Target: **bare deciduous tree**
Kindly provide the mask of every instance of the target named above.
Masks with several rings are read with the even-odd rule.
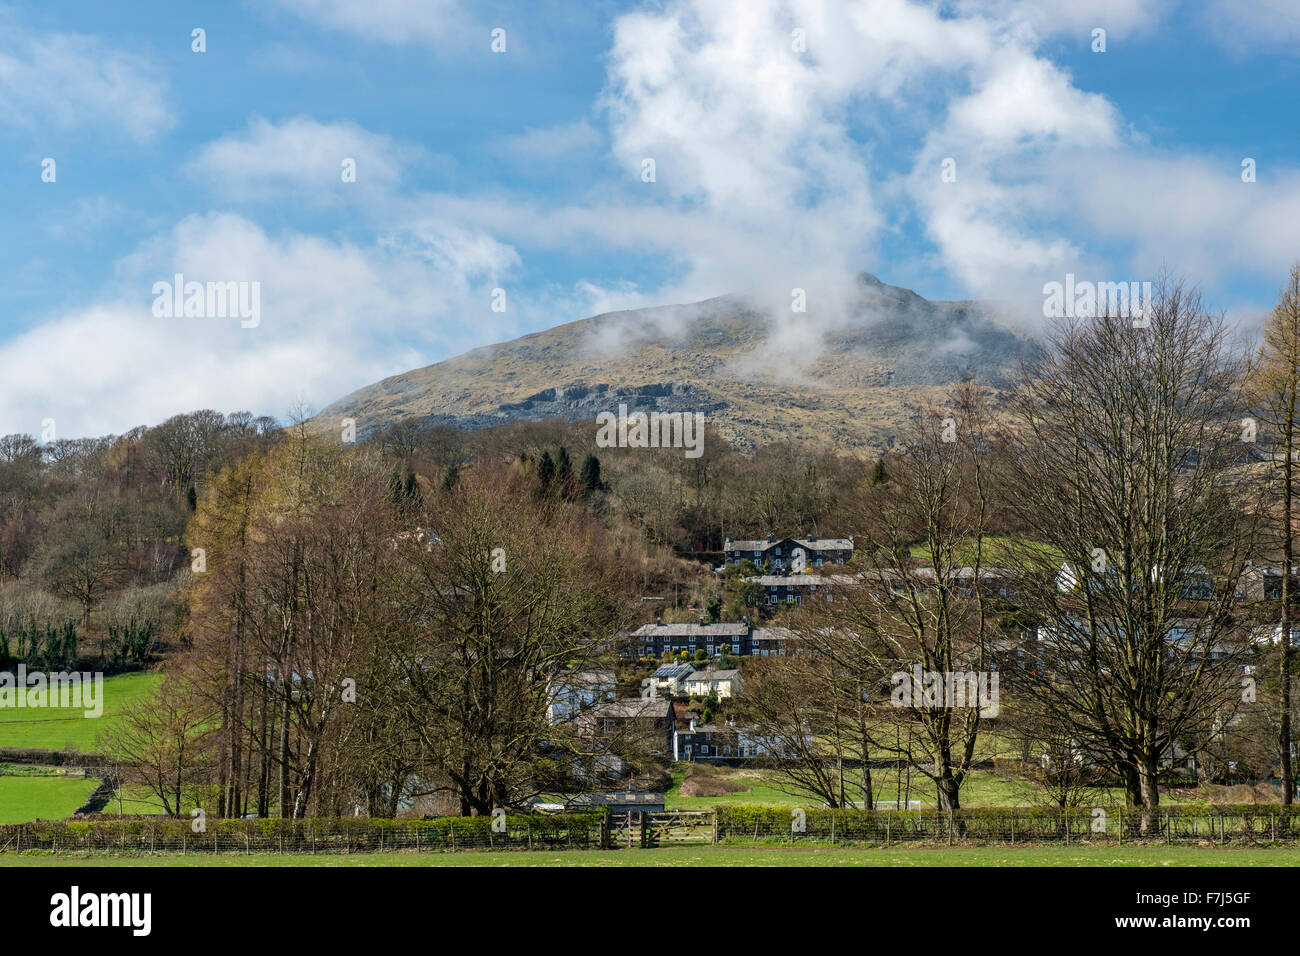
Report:
[[[1278,742],[1284,804],[1294,801],[1295,775],[1292,759],[1291,694],[1293,577],[1295,536],[1294,489],[1295,451],[1300,414],[1300,263],[1295,263],[1263,332],[1263,341],[1249,368],[1247,398],[1265,433],[1261,440],[1271,443],[1270,467],[1279,490],[1280,510],[1273,523],[1282,558],[1280,606],[1279,677],[1280,695]]]
[[[1025,695],[1056,732],[1081,741],[1120,769],[1131,802],[1152,811],[1159,803],[1158,779],[1163,759],[1240,704],[1241,636],[1232,619],[1239,577],[1253,541],[1252,485],[1238,465],[1242,457],[1240,382],[1242,367],[1223,320],[1205,314],[1199,295],[1178,283],[1162,282],[1142,324],[1126,316],[1103,316],[1064,325],[1041,356],[1026,366],[1014,406],[1020,422],[1004,478],[1006,499],[1029,534],[1014,550],[1019,600],[1044,626],[1027,650],[1025,666],[1003,669],[1016,693]]]

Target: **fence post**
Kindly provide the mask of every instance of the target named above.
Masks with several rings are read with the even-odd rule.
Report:
[[[640,844],[641,848],[648,848],[649,844],[649,829],[648,827],[649,817],[648,813],[643,811],[639,814],[640,820]]]
[[[713,811],[712,822],[712,843],[717,844],[719,840],[719,830],[718,811],[716,806]]]

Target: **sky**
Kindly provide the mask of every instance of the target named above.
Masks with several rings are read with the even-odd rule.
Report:
[[[783,309],[803,289],[807,312],[793,318],[790,350],[842,318],[861,271],[932,298],[1038,302],[1048,281],[1148,281],[1164,271],[1197,283],[1211,306],[1250,326],[1269,310],[1300,245],[1300,4],[1293,1],[961,0],[659,0],[655,3],[452,0],[275,0],[0,3],[0,432],[64,438],[115,433],[201,407],[285,416],[293,407],[321,408],[357,387],[467,351],[598,313],[741,293]],[[224,314],[205,297],[210,285],[236,283],[254,313]],[[201,284],[195,314],[170,314],[176,275]]]

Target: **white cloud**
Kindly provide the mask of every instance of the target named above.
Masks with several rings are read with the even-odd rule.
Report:
[[[510,334],[505,318],[490,312],[489,291],[519,261],[511,249],[466,229],[429,223],[418,233],[404,231],[364,247],[297,234],[273,237],[248,220],[227,213],[189,217],[121,263],[119,280],[97,303],[56,317],[0,347],[0,432],[39,432],[42,419],[55,418],[61,436],[119,432],[136,424],[157,422],[179,411],[202,406],[283,414],[300,396],[319,407],[361,385],[479,343],[478,335]],[[261,289],[261,322],[256,328],[241,328],[238,318],[156,318],[151,311],[154,281],[170,281],[177,271],[193,281],[258,281]]]
[[[391,188],[400,181],[403,171],[426,156],[423,150],[347,122],[321,123],[310,117],[293,117],[277,124],[255,116],[246,132],[227,135],[202,147],[186,167],[186,172],[233,196],[244,199],[277,198],[287,191],[309,193],[318,198],[343,197],[350,191]],[[355,160],[356,183],[345,183],[342,178],[344,159]]]
[[[1280,283],[1300,249],[1300,169],[1264,164],[1256,182],[1244,183],[1235,157],[1173,157],[1120,154],[1106,156],[1104,162],[1082,154],[1061,163],[1059,177],[1065,196],[1077,198],[1077,212],[1094,235],[1132,243],[1134,265],[1149,273],[1167,264],[1205,284],[1213,283],[1225,277],[1247,275],[1273,277]]]
[[[1100,25],[1119,36],[1150,29],[1167,9],[1114,0],[1040,6],[1009,0],[948,4],[876,0],[667,0],[616,18],[600,102],[608,131],[583,121],[523,131],[501,143],[520,157],[553,160],[607,143],[618,172],[573,201],[535,193],[415,193],[406,173],[429,154],[350,123],[262,119],[201,149],[186,168],[225,198],[270,199],[348,195],[338,176],[343,157],[357,158],[362,213],[376,236],[364,245],[298,234],[270,235],[247,218],[215,215],[191,217],[118,262],[123,285],[0,348],[0,364],[19,371],[0,386],[0,428],[36,429],[42,417],[58,417],[66,434],[118,429],[200,405],[280,411],[301,394],[320,406],[361,385],[467,348],[606,310],[748,292],[784,319],[772,362],[791,375],[817,354],[819,332],[848,317],[856,272],[871,268],[888,281],[906,264],[878,262],[880,240],[894,230],[919,228],[936,248],[932,270],[954,276],[970,294],[1006,298],[1033,293],[1065,272],[1111,279],[1139,278],[1163,264],[1207,282],[1222,274],[1281,275],[1300,242],[1300,170],[1261,160],[1259,183],[1242,184],[1234,158],[1154,153],[1108,98],[1083,89],[1043,51],[1043,43]],[[451,8],[387,0],[359,8],[330,0],[279,0],[305,17],[379,42],[442,45],[469,21]],[[262,326],[252,331],[210,320],[156,320],[149,314],[150,284],[177,271],[201,280],[257,279],[263,284]],[[559,250],[628,264],[627,275],[667,275],[652,287],[610,277],[563,286],[527,276],[522,251]],[[490,313],[487,294],[496,284],[508,289],[509,313]],[[792,288],[807,290],[808,314],[790,313]],[[645,157],[656,160],[656,182],[639,180]],[[941,162],[955,159],[957,182],[943,183]],[[792,30],[804,30],[806,51],[792,50]]]
[[[581,152],[595,150],[604,141],[601,135],[585,118],[568,123],[549,127],[529,128],[522,133],[504,138],[502,145],[507,151],[522,158],[542,160],[553,160]]]
[[[141,143],[150,142],[175,125],[175,116],[167,100],[166,85],[146,58],[113,48],[97,37],[65,33],[35,32],[0,17],[0,121],[36,132],[92,132],[124,137]]]
[[[1106,29],[1107,38],[1137,35],[1152,29],[1175,8],[1177,0],[961,0],[956,7],[963,15],[973,15],[1025,27],[1039,38],[1077,36],[1080,49],[1088,49],[1091,42],[1091,31],[1095,28]]]
[[[930,269],[953,276],[972,295],[1007,297],[1039,293],[1043,282],[1068,270],[1126,276],[1162,263],[1211,283],[1229,266],[1237,274],[1276,275],[1297,246],[1300,170],[1277,162],[1257,185],[1241,184],[1238,167],[1220,157],[1156,154],[1107,97],[1083,89],[1041,49],[1044,39],[1077,36],[1084,50],[1096,25],[1115,38],[1150,33],[1172,9],[1170,2],[973,0],[955,5],[885,1],[671,0],[659,9],[630,13],[616,20],[607,94],[614,153],[633,182],[643,158],[656,159],[657,182],[641,189],[658,216],[639,216],[633,211],[589,218],[561,210],[546,220],[558,242],[568,228],[601,230],[600,219],[617,222],[625,241],[636,236],[679,257],[684,273],[664,293],[766,289],[769,306],[789,308],[781,290],[795,284],[818,290],[823,305],[841,298],[848,274],[873,265],[888,279],[898,264],[874,262],[880,237],[915,217],[937,249]],[[907,156],[891,139],[909,123],[921,132],[908,173],[898,176],[875,164],[882,148]],[[791,51],[791,30],[804,30],[806,52]],[[942,162],[956,162],[957,182],[941,181]],[[837,318],[833,306],[818,318]]]
[[[466,46],[476,31],[470,16],[458,0],[367,0],[363,4],[352,0],[275,0],[281,7],[301,17],[326,27],[350,33],[366,40],[397,46],[416,45],[447,49]],[[481,32],[483,45],[487,49],[488,40],[486,32]]]
[[[804,287],[820,321],[843,320],[855,273],[875,265],[877,241],[902,218],[917,212],[951,270],[973,289],[983,289],[985,278],[1027,265],[1040,268],[1073,254],[1073,240],[1032,222],[1034,202],[1046,200],[1041,180],[1017,171],[1060,149],[1116,147],[1121,136],[1118,112],[1106,98],[1077,89],[1068,74],[1034,51],[1038,34],[1022,10],[1009,20],[992,16],[1012,10],[1010,5],[973,5],[958,17],[936,4],[867,0],[847,4],[825,0],[726,2],[719,0],[674,0],[658,11],[627,14],[615,23],[607,96],[615,154],[634,181],[644,158],[655,159],[657,182],[644,187],[645,200],[676,211],[675,243],[687,271],[675,288],[696,290],[709,280],[732,283],[720,290],[760,291],[766,305],[788,311],[792,286]],[[902,115],[924,133],[912,174],[900,182],[875,163],[877,149],[888,148],[898,162],[900,146],[885,140]],[[962,189],[939,193],[939,161],[955,155],[963,175]],[[1124,3],[1104,6],[1119,28],[1132,28],[1145,21]],[[794,50],[795,30],[801,31],[807,49]]]
[[[1200,20],[1203,28],[1225,48],[1238,55],[1245,55],[1262,49],[1296,55],[1300,40],[1300,6],[1293,0],[1256,0],[1250,3],[1243,3],[1238,0],[1211,0],[1201,9]]]

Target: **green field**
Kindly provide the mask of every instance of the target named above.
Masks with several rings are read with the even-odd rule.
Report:
[[[128,815],[161,815],[165,813],[164,805],[157,795],[144,786],[136,785],[129,785],[117,791],[102,812],[109,815],[123,814]],[[187,792],[182,797],[180,810],[182,814],[186,814],[199,804],[195,799],[196,794]],[[217,792],[215,787],[209,787],[209,799],[205,806],[215,806]]]
[[[38,819],[59,819],[70,816],[81,806],[98,785],[99,780],[68,776],[54,776],[23,775],[19,776],[0,776],[0,824],[28,822]]]
[[[340,867],[373,866],[442,866],[465,867],[584,866],[634,867],[645,866],[797,866],[962,867],[1029,866],[1087,867],[1100,866],[1300,866],[1300,848],[1123,847],[1119,848],[1040,847],[878,848],[852,849],[708,846],[675,848],[538,852],[464,851],[456,853],[386,853],[339,855],[237,855],[159,854],[142,856],[47,854],[0,854],[0,866],[178,867],[305,866]]]
[[[749,788],[717,796],[684,796],[681,791],[689,764],[674,764],[672,771],[672,786],[665,796],[666,809],[705,810],[721,805],[753,804],[773,806],[808,807],[821,805],[811,797],[792,794],[781,789],[781,776],[772,770],[720,767],[705,770],[713,777]],[[1042,789],[1029,780],[983,771],[971,771],[961,789],[961,804],[964,808],[1030,806],[1042,803],[1044,796]],[[872,773],[875,799],[880,801],[919,800],[923,808],[932,809],[937,805],[935,786],[927,777],[912,773],[909,792],[906,776],[899,787],[899,771],[893,768],[876,768]],[[1179,793],[1162,793],[1161,802],[1179,803],[1183,798]],[[1107,791],[1110,800],[1122,804],[1124,796],[1121,790]]]
[[[97,752],[99,736],[128,704],[154,693],[162,680],[161,674],[136,672],[106,677],[103,684],[103,714],[98,718],[86,718],[80,709],[46,708],[35,710],[11,708],[0,709],[0,747]]]

